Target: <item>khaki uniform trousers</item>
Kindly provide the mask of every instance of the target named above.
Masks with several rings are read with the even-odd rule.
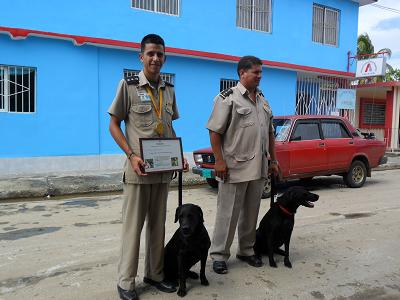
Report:
[[[124,202],[122,210],[122,241],[119,265],[118,266],[118,284],[122,289],[131,290],[135,288],[135,278],[137,274],[140,244],[140,238],[145,219],[146,219],[145,260],[144,276],[156,281],[163,281],[163,271],[165,228],[167,197],[168,197],[169,183],[160,183],[156,184],[124,184]]]
[[[220,182],[219,186],[217,202],[217,212],[210,254],[211,258],[215,261],[227,261],[230,255],[230,248],[234,237],[237,224],[238,224],[238,238],[239,248],[237,251],[237,255],[249,256],[254,255],[253,247],[255,242],[257,221],[261,198],[265,179],[260,179],[246,182],[234,183],[224,183]]]

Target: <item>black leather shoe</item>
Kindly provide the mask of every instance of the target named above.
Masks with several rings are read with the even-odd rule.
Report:
[[[171,284],[164,281],[158,282],[146,277],[144,277],[143,280],[144,283],[151,285],[155,287],[160,291],[167,293],[171,293],[176,292],[176,287]]]
[[[258,257],[254,255],[248,256],[236,255],[236,256],[238,259],[243,261],[247,263],[251,266],[256,267],[261,267],[263,264],[261,258]]]
[[[120,299],[125,300],[138,300],[139,298],[135,290],[125,290],[120,287],[117,284],[117,288]]]
[[[215,273],[220,274],[224,274],[228,273],[227,265],[225,261],[213,261],[213,269]]]

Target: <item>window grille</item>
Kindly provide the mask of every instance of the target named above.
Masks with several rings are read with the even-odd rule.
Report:
[[[354,110],[348,109],[343,109],[337,110],[336,105],[337,89],[347,89],[354,88],[349,79],[329,76],[322,76],[303,73],[298,73],[297,79],[296,96],[296,102],[295,113],[299,115],[333,115],[338,114],[348,119],[353,124],[355,124],[355,115]]]
[[[220,92],[221,92],[229,88],[236,86],[239,81],[238,80],[230,79],[221,79],[220,82]]]
[[[314,4],[313,7],[313,22],[312,39],[314,42],[336,46],[338,45],[339,20],[339,11],[334,9]]]
[[[271,32],[271,19],[272,11],[271,0],[237,0],[236,26],[243,28],[267,32]]]
[[[175,74],[169,73],[160,73],[160,76],[162,80],[169,83],[174,84],[175,80]],[[134,70],[124,69],[124,78],[131,76],[138,75],[140,71],[138,70]]]
[[[36,73],[36,69],[34,68],[18,66],[10,66],[0,65],[0,111],[6,112],[27,113],[35,112],[35,95]]]
[[[363,123],[367,125],[385,125],[386,104],[380,103],[364,103],[363,106]]]
[[[181,0],[132,0],[132,7],[134,8],[146,10],[161,13],[178,16],[179,14],[179,1]]]

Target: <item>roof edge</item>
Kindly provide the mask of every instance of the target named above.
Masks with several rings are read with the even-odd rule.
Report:
[[[5,27],[0,26],[0,34],[3,33],[7,34],[13,39],[25,39],[30,36],[34,36],[46,38],[69,40],[73,42],[75,46],[89,45],[127,50],[140,51],[140,44],[141,43],[102,38],[98,38],[51,32],[28,29]],[[266,60],[262,60],[263,64],[267,67],[295,71],[299,71],[336,76],[342,77],[353,78],[355,77],[355,73],[320,68],[282,62]],[[168,55],[190,57],[218,61],[230,62],[234,63],[239,61],[241,57],[225,54],[180,48],[166,47],[166,52]]]
[[[378,0],[353,0],[351,1],[358,2],[359,4],[359,6],[363,6],[371,4],[378,2]]]

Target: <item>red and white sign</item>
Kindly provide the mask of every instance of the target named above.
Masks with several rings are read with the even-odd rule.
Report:
[[[357,78],[361,77],[382,76],[385,74],[386,70],[386,59],[385,57],[382,57],[378,58],[374,58],[363,60],[358,60],[357,63],[357,67],[356,76]]]

